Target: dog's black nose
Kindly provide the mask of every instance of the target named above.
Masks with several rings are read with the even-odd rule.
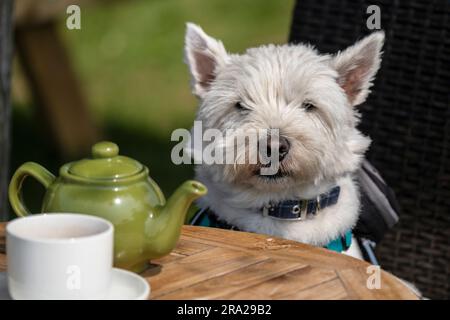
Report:
[[[281,161],[285,158],[288,153],[290,149],[290,144],[287,138],[283,137],[279,137],[277,140],[273,141],[274,142],[270,141],[269,142],[267,146],[267,155],[270,157],[274,148],[278,148],[279,156],[279,161]]]

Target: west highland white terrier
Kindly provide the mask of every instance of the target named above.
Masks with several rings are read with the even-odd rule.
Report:
[[[199,98],[200,105],[196,118],[202,124],[204,129],[216,129],[224,133],[231,129],[238,129],[242,132],[263,129],[278,129],[279,139],[266,140],[268,152],[277,150],[279,158],[279,168],[275,175],[261,175],[259,169],[265,166],[260,163],[202,164],[196,165],[196,178],[207,186],[210,192],[196,203],[202,210],[192,219],[197,223],[206,216],[211,221],[243,231],[267,234],[318,246],[332,247],[333,242],[344,243],[340,251],[348,251],[351,238],[351,231],[357,221],[360,204],[358,190],[353,175],[359,167],[371,140],[356,129],[359,119],[358,105],[365,101],[375,75],[379,68],[384,35],[382,31],[373,33],[337,54],[321,54],[310,45],[305,44],[267,45],[246,50],[244,54],[231,54],[226,52],[222,42],[207,35],[199,26],[188,22],[185,40],[185,56],[192,78],[193,94]]]

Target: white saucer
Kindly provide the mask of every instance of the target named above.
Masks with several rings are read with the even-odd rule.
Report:
[[[146,280],[138,275],[132,272],[117,268],[113,268],[112,275],[112,281],[110,290],[104,300],[144,300],[148,298],[150,293],[150,286]],[[6,272],[0,272],[0,300],[12,300],[8,291],[7,280],[7,276]]]
[[[123,269],[113,268],[111,288],[105,300],[144,300],[148,299],[150,292],[150,286],[148,282],[142,277],[132,272]]]

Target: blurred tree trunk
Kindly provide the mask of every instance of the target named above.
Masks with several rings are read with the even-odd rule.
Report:
[[[8,204],[7,189],[9,177],[10,146],[11,118],[10,91],[10,80],[12,49],[12,16],[13,0],[0,0],[0,220],[6,220],[8,217]]]

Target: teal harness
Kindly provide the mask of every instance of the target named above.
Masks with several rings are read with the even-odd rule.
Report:
[[[239,231],[239,229],[224,222],[220,220],[209,210],[200,210],[193,218],[189,224],[200,226],[227,229]],[[350,247],[352,240],[352,233],[349,229],[344,235],[337,238],[331,241],[327,245],[323,246],[328,249],[336,252],[340,252],[345,251]]]
[[[335,239],[330,242],[325,246],[324,247],[330,250],[338,252],[346,251],[351,245],[352,241],[352,232],[349,230],[342,236]]]

